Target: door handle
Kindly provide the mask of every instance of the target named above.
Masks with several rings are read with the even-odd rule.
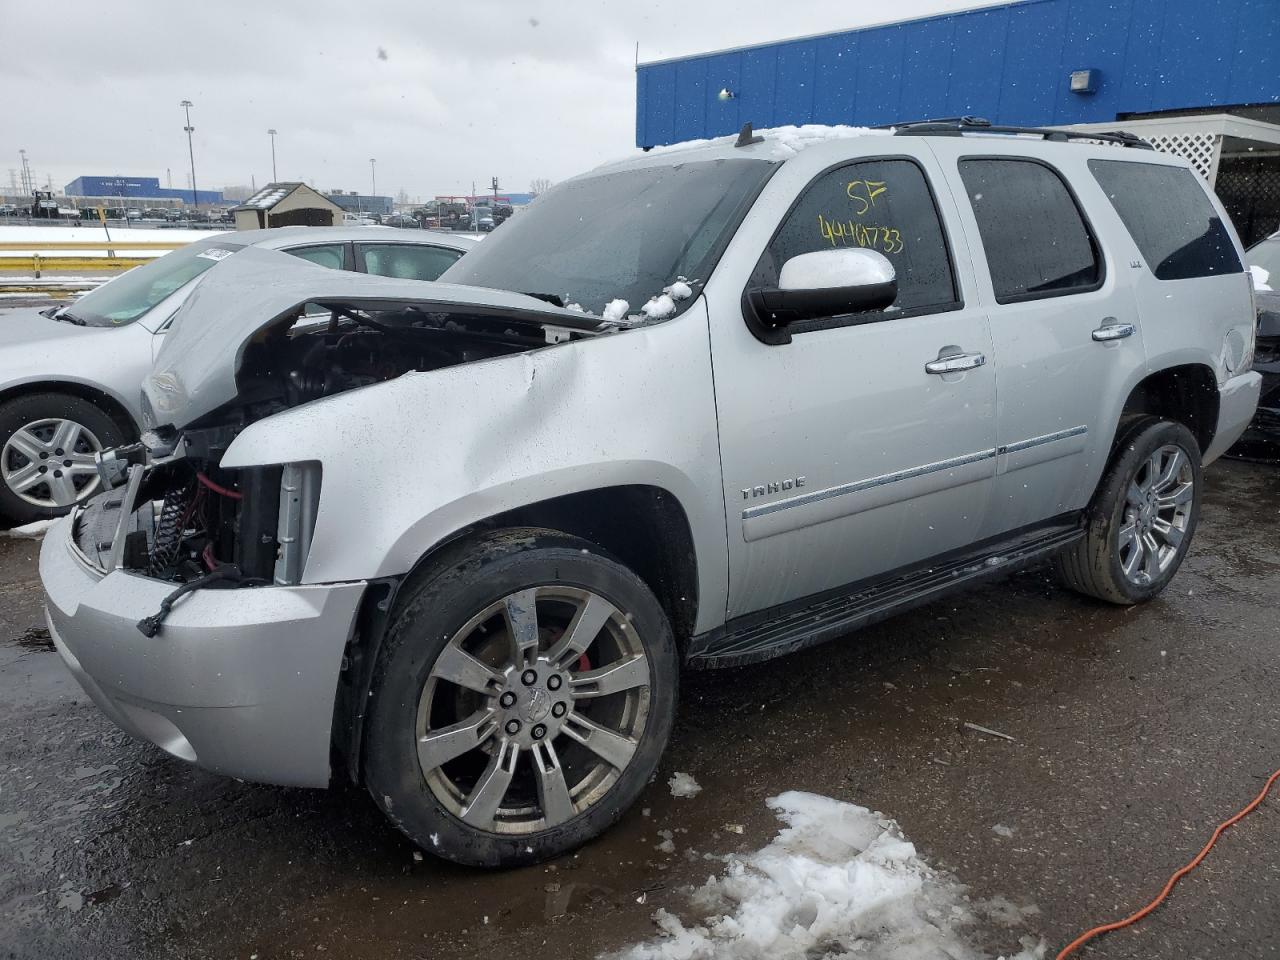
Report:
[[[985,354],[979,353],[962,353],[939,358],[924,365],[926,373],[936,375],[967,371],[983,366],[986,362]]]
[[[1092,340],[1099,342],[1107,342],[1126,338],[1132,336],[1136,329],[1133,324],[1116,322],[1113,318],[1107,318],[1101,326],[1092,331]]]

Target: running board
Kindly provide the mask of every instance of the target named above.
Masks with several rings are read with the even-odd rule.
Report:
[[[692,669],[710,669],[737,666],[767,660],[819,644],[938,598],[976,582],[1015,571],[1047,557],[1080,539],[1085,533],[1077,521],[1028,532],[934,564],[914,568],[870,583],[864,581],[846,590],[827,593],[771,611],[746,615],[716,630],[691,638],[687,666]]]

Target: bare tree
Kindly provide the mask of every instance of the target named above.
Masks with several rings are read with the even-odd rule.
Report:
[[[547,191],[552,186],[552,182],[548,178],[541,177],[532,179],[530,186],[530,192],[535,196]]]

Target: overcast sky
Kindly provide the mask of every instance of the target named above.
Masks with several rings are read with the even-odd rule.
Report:
[[[512,0],[291,2],[221,0],[217,3],[114,0],[60,5],[8,3],[0,22],[7,40],[0,55],[0,83],[6,105],[0,136],[4,188],[23,148],[39,180],[60,187],[78,175],[156,176],[184,189],[190,176],[180,99],[192,99],[197,185],[204,189],[271,179],[269,128],[277,128],[277,176],[313,182],[320,189],[370,190],[370,157],[375,158],[378,193],[418,196],[465,192],[497,175],[505,190],[526,192],[533,177],[559,180],[634,149],[635,53],[646,61],[990,4],[977,0],[897,0],[889,4],[855,0],[558,0],[536,4]]]

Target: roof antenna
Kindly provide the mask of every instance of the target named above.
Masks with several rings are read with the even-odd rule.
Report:
[[[749,121],[742,126],[734,146],[738,148],[749,146],[755,144],[764,142],[764,137],[757,135],[753,135],[752,124]]]

